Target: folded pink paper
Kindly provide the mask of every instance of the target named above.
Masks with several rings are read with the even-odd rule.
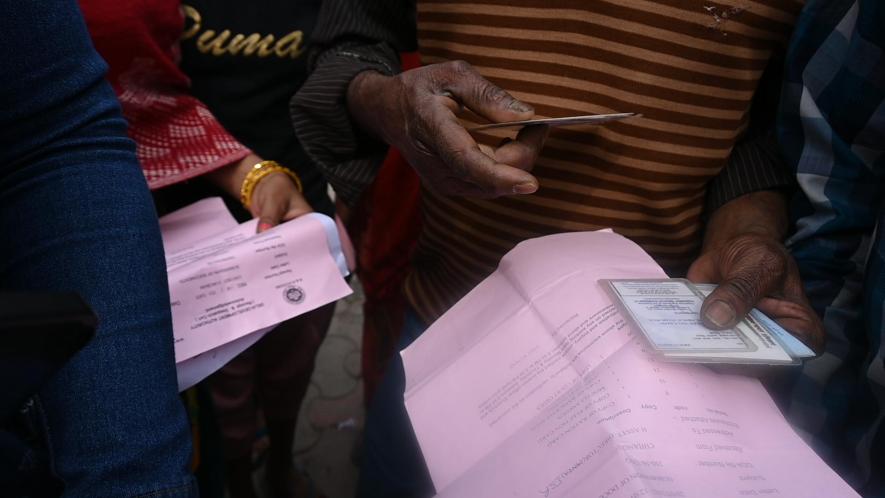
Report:
[[[237,225],[219,197],[204,200],[165,216],[161,221],[169,280],[176,362],[179,366],[180,382],[187,386],[207,375],[279,323],[339,299],[352,292],[341,275],[347,272],[334,220],[317,214],[306,215],[256,235],[257,219]]]
[[[791,429],[757,379],[716,374],[702,366],[656,363],[597,281],[601,279],[666,277],[663,271],[642,249],[620,235],[605,231],[554,235],[523,242],[503,258],[498,269],[444,315],[402,355],[407,378],[406,407],[439,496],[454,497],[717,497],[776,496],[837,498],[857,496]]]

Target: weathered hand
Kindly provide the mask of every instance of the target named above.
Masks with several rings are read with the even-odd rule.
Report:
[[[262,232],[283,222],[288,221],[307,213],[312,212],[312,208],[298,189],[292,179],[282,173],[271,173],[260,180],[253,191],[250,210],[254,217],[259,218],[258,233]]]
[[[707,224],[702,253],[689,269],[688,278],[694,282],[715,283],[720,286],[707,297],[701,310],[701,318],[708,327],[719,329],[732,327],[754,307],[758,308],[816,351],[821,352],[826,338],[822,323],[805,296],[797,265],[782,243],[788,227],[787,207],[785,197],[776,191],[761,191],[743,195],[730,201],[712,213]]]
[[[716,329],[731,328],[754,307],[758,308],[816,351],[820,351],[824,343],[823,325],[805,297],[797,266],[783,245],[777,240],[754,234],[748,234],[735,237],[717,248],[701,255],[690,268],[687,278],[695,282],[719,283],[718,287],[705,301],[701,311],[702,319],[707,326]]]
[[[538,181],[530,173],[547,134],[547,127],[537,126],[522,128],[515,140],[507,141],[496,148],[478,145],[455,115],[462,106],[493,122],[529,119],[534,116],[534,110],[483,78],[468,63],[456,61],[422,67],[391,77],[374,72],[360,73],[348,88],[348,107],[353,117],[362,127],[400,150],[428,187],[444,194],[487,197],[515,194],[530,194],[538,189]]]

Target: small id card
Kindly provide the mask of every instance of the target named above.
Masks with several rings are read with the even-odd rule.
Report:
[[[773,322],[756,310],[766,320],[760,320],[753,314],[740,322],[733,329],[713,330],[705,327],[700,319],[700,310],[704,299],[714,287],[708,286],[699,287],[684,279],[639,279],[635,280],[601,280],[623,312],[643,334],[654,351],[668,360],[688,362],[731,363],[796,364],[803,355],[794,353],[783,345],[779,337],[780,333],[788,334],[782,330],[772,331],[769,326]]]

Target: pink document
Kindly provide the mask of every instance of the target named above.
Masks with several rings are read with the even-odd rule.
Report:
[[[621,316],[597,280],[666,277],[658,265],[634,243],[612,232],[558,234],[523,242],[503,258],[498,268],[402,353],[406,374],[406,408],[440,497],[634,497],[653,496],[709,498],[759,496],[838,498],[857,496],[791,429],[757,379],[716,374],[702,366],[657,362],[644,349],[644,344]]]
[[[257,219],[238,225],[219,198],[209,198],[163,217],[161,222],[169,279],[175,351],[180,387],[186,388],[222,366],[279,323],[339,299],[352,292],[343,278],[348,270],[335,222],[330,218],[314,213],[300,217],[260,234],[256,234]]]

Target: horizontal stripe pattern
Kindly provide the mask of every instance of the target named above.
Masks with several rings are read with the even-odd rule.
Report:
[[[700,246],[700,232],[707,187],[723,168],[748,122],[751,99],[773,50],[785,42],[802,2],[763,0],[734,3],[650,0],[424,0],[418,2],[418,40],[424,64],[463,58],[484,76],[535,107],[538,116],[551,117],[582,113],[641,112],[645,117],[603,126],[553,130],[534,170],[542,185],[535,195],[488,200],[449,198],[427,192],[424,199],[425,228],[417,247],[415,270],[405,284],[408,299],[423,318],[431,322],[493,270],[503,254],[524,239],[559,232],[611,228],[639,243],[670,272],[683,272]],[[505,131],[477,134],[479,142],[494,145],[507,136]]]

